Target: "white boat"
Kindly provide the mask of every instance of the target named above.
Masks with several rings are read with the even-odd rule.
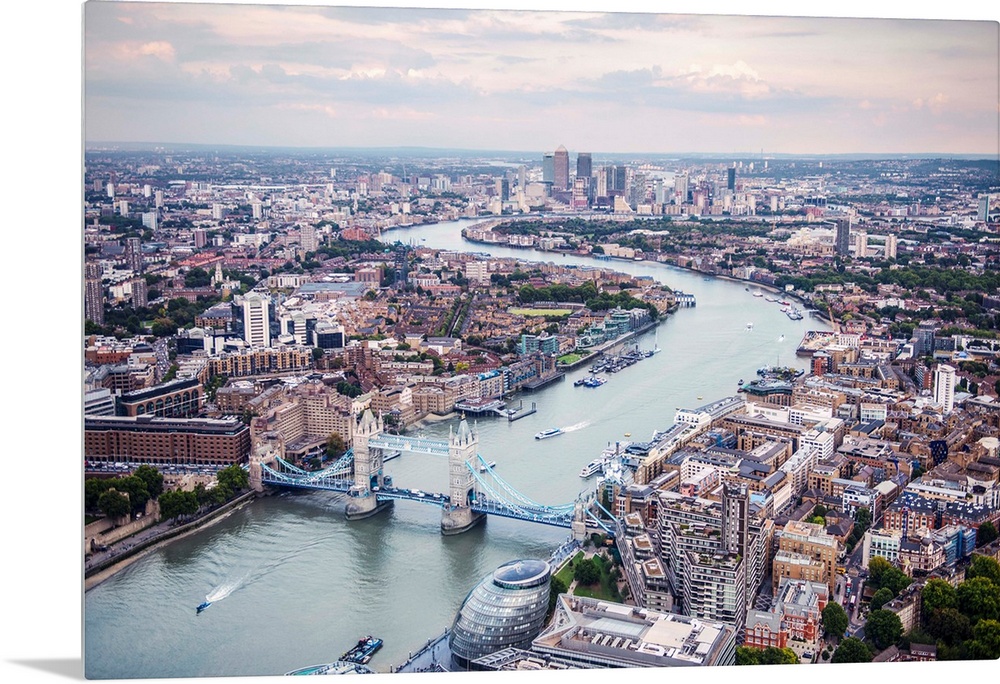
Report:
[[[479,470],[481,472],[487,472],[487,470],[495,468],[496,464],[496,461],[491,461],[486,464],[480,465]]]
[[[535,434],[534,437],[537,440],[544,439],[556,436],[563,433],[563,430],[560,428],[551,428]]]
[[[748,322],[746,325],[746,330],[748,331],[752,331],[753,329],[753,324],[752,322]]]
[[[585,479],[588,478],[601,470],[605,461],[603,457],[601,457],[592,461],[582,468],[579,474],[580,477]]]

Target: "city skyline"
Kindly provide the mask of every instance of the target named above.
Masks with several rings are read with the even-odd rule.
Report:
[[[88,3],[84,10],[85,141],[316,147],[410,146],[499,150],[552,150],[561,143],[570,149],[600,152],[835,154],[995,154],[998,144],[997,24],[990,21],[765,17],[675,14],[361,8],[349,7],[140,3]]]

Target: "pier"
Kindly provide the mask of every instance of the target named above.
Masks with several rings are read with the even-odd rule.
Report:
[[[520,401],[517,409],[508,409],[506,415],[509,422],[512,422],[533,414],[536,413],[536,406],[535,402],[531,402],[530,408],[526,409],[523,406],[523,401]]]

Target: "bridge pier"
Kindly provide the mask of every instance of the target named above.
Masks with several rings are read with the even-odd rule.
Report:
[[[448,536],[457,535],[467,531],[486,519],[485,513],[478,513],[467,507],[460,507],[452,509],[443,509],[441,525],[441,530],[442,534]]]
[[[374,493],[369,492],[367,496],[356,496],[352,494],[345,509],[345,515],[348,520],[358,520],[370,517],[388,508],[391,508],[394,502],[390,500],[384,501],[378,501]]]

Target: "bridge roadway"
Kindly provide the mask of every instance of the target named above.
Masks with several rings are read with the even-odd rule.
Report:
[[[575,503],[549,506],[533,501],[519,492],[497,475],[482,456],[477,453],[475,466],[471,463],[466,464],[478,485],[469,506],[473,512],[568,528],[572,526]],[[353,454],[349,451],[333,465],[321,471],[306,471],[280,458],[275,458],[276,468],[266,464],[262,466],[262,482],[267,485],[348,493],[354,485],[351,472]],[[377,501],[406,500],[447,508],[451,506],[450,496],[442,493],[434,493],[394,486],[390,477],[386,476],[382,486],[372,489]],[[394,450],[447,454],[447,446],[437,441],[382,434],[370,441],[370,446]]]

